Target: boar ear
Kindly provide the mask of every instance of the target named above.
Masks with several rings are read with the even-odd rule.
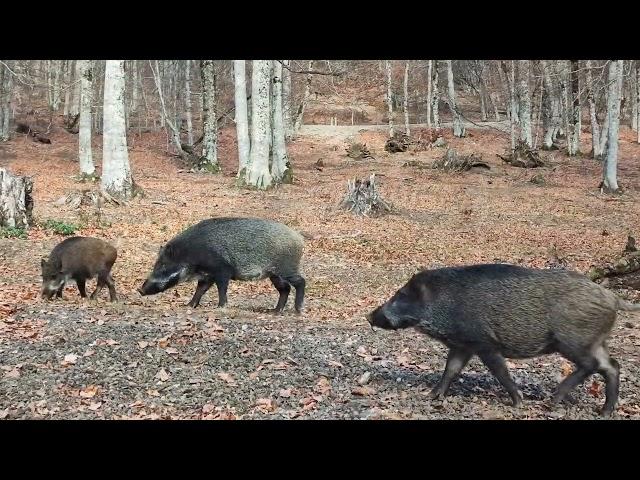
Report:
[[[162,247],[163,252],[170,257],[174,254],[173,249],[172,244],[168,243]]]
[[[418,284],[418,293],[419,291],[420,299],[425,303],[431,303],[434,299],[435,298],[434,291],[427,285],[423,283],[419,283],[421,284]]]
[[[41,261],[41,268],[45,268],[47,264],[47,258],[42,258]]]

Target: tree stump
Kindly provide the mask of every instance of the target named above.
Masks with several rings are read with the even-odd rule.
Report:
[[[32,194],[33,182],[29,177],[17,176],[10,173],[5,168],[0,168],[0,226],[16,228],[29,228],[32,224],[32,219],[33,201]]]
[[[497,154],[497,156],[507,163],[513,166],[523,168],[536,168],[545,166],[545,162],[540,157],[539,153],[535,150],[532,149],[524,142],[520,140],[517,143],[513,152],[509,151],[504,156]]]
[[[481,168],[489,170],[490,166],[484,162],[480,156],[476,156],[472,154],[469,155],[459,156],[456,151],[452,149],[448,149],[444,156],[432,163],[432,168],[443,170],[447,172],[460,172],[467,171],[473,168]]]
[[[386,141],[384,149],[388,152],[391,153],[405,152],[408,148],[410,143],[409,137],[404,134],[398,134],[398,133],[394,135],[394,137],[390,138]]]
[[[339,205],[339,207],[358,215],[370,217],[378,217],[390,212],[392,209],[391,205],[381,198],[376,188],[375,181],[375,174],[372,174],[368,180],[353,179],[348,181],[348,190],[346,195]]]
[[[366,144],[360,143],[352,143],[349,147],[345,148],[348,157],[356,160],[369,159],[373,160],[374,158],[370,153],[370,152],[366,146]]]

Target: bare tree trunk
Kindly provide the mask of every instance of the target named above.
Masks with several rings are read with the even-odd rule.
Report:
[[[9,141],[11,134],[10,129],[11,107],[11,103],[13,92],[13,76],[9,69],[15,64],[10,61],[5,61],[6,65],[0,65],[0,72],[4,72],[0,77],[0,141]]]
[[[509,108],[507,109],[509,113],[510,127],[511,150],[515,151],[516,142],[515,139],[515,125],[517,116],[515,107],[516,103],[515,92],[515,64],[512,59],[510,69],[507,65],[507,61],[501,61],[501,66],[505,76],[509,92]]]
[[[431,116],[432,98],[432,67],[433,61],[428,59],[428,64],[427,87],[427,125],[430,130],[432,126]]]
[[[636,98],[635,102],[636,106],[636,119],[637,141],[640,145],[640,61],[636,59],[635,63],[636,83],[636,89],[635,96]]]
[[[519,67],[518,72],[519,76],[518,87],[518,91],[517,95],[520,103],[519,107],[520,129],[520,139],[525,142],[527,146],[532,147],[533,144],[531,122],[531,99],[529,89],[529,60],[519,60]]]
[[[405,124],[405,133],[408,137],[410,134],[409,120],[408,101],[408,90],[409,68],[409,62],[407,61],[405,62],[404,79],[404,100],[403,105]]]
[[[104,84],[103,163],[101,185],[103,191],[116,198],[129,199],[134,193],[135,187],[129,164],[127,145],[125,118],[125,87],[124,60],[106,60]]]
[[[446,60],[447,67],[448,87],[448,102],[453,118],[453,133],[455,137],[465,137],[465,128],[460,114],[457,108],[455,97],[455,90],[453,73],[451,60]]]
[[[81,94],[82,76],[82,70],[81,61],[75,59],[74,64],[74,74],[73,85],[71,89],[73,91],[71,105],[69,113],[71,117],[74,117],[80,113]]]
[[[612,109],[609,108],[609,99],[608,97],[611,91],[611,85],[612,81],[610,77],[607,81],[608,82],[607,95],[607,109],[600,134],[600,143],[599,147],[601,156],[601,158],[605,158],[607,154],[608,146],[610,122],[611,119],[610,116]],[[611,73],[611,65],[609,65],[609,73]]]
[[[570,64],[571,102],[571,116],[570,128],[568,132],[568,153],[570,157],[579,153],[580,139],[581,134],[580,129],[580,119],[581,113],[579,93],[579,68],[578,61],[572,60]]]
[[[193,146],[194,139],[193,137],[192,114],[191,89],[191,60],[186,60],[185,71],[185,111],[187,127],[187,141],[189,146]]]
[[[623,70],[623,60],[612,60],[609,66],[609,84],[608,105],[609,115],[608,144],[604,166],[604,171],[603,190],[608,193],[614,193],[619,191],[617,180],[617,163],[620,102]]]
[[[438,60],[433,60],[433,78],[432,91],[431,106],[433,118],[433,125],[436,129],[440,129],[441,125],[439,115],[439,102],[440,98],[439,91],[439,81]]]
[[[393,114],[392,91],[391,84],[391,63],[389,60],[385,60],[385,65],[387,85],[387,93],[386,97],[388,109],[389,138],[394,137]]]
[[[79,162],[80,172],[82,176],[92,176],[96,173],[92,157],[91,132],[91,113],[93,86],[92,67],[92,60],[77,60],[76,63],[78,75],[76,80],[80,80],[81,87],[80,93],[79,144]]]
[[[136,120],[139,125],[138,107],[139,105],[139,77],[138,60],[131,60],[132,69],[131,78],[132,78],[131,93],[131,100],[130,111],[131,115],[136,117]]]
[[[64,104],[63,115],[66,119],[69,116],[70,112],[71,94],[72,90],[71,86],[72,78],[72,70],[73,60],[65,60],[64,63]]]
[[[266,189],[271,186],[272,180],[269,168],[269,145],[271,136],[270,129],[270,80],[271,60],[254,60],[252,71],[252,95],[251,99],[252,107],[251,142],[250,162],[246,169],[245,177],[240,179],[245,181],[247,185],[254,186],[260,189]]]
[[[561,68],[560,79],[561,105],[561,112],[562,123],[561,123],[563,131],[567,140],[568,145],[570,141],[570,126],[569,117],[570,119],[569,110],[570,110],[569,91],[568,84],[570,80],[568,74],[567,62],[561,61],[559,63]]]
[[[594,90],[593,79],[590,60],[586,60],[585,66],[586,74],[587,102],[588,100],[590,118],[592,141],[592,154],[593,158],[601,158],[600,141],[600,127],[598,123],[596,111],[596,105],[594,97]]]
[[[182,147],[179,130],[173,121],[168,116],[163,92],[161,83],[160,72],[160,65],[158,60],[154,60],[155,68],[151,60],[149,60],[149,66],[150,66],[160,101],[161,109],[161,117],[168,126],[171,133],[172,142],[179,156],[186,162],[192,162],[193,160],[192,156],[185,151]],[[204,157],[204,141],[203,143],[203,159]],[[205,162],[206,161],[202,159],[200,163]],[[204,168],[201,164],[198,168]],[[169,148],[167,138],[167,149]]]
[[[216,111],[216,81],[213,60],[201,60],[202,93],[203,99],[203,131],[202,154],[202,160],[199,168],[214,172],[220,171],[217,155],[217,143],[218,137]]]
[[[245,60],[234,60],[235,107],[235,118],[239,159],[238,178],[242,177],[249,161],[250,149],[250,143],[248,127],[247,108]]]
[[[283,68],[283,82],[282,86],[283,90],[282,92],[283,98],[283,117],[285,132],[285,138],[287,141],[291,139],[293,135],[292,101],[292,96],[291,73],[289,69],[291,62],[290,60],[284,60],[283,63],[285,68]]]
[[[558,103],[556,89],[553,82],[551,74],[551,67],[547,61],[541,59],[541,64],[543,76],[544,99],[543,100],[543,149],[548,150],[552,149],[558,128]]]
[[[306,77],[305,88],[302,100],[299,106],[295,116],[294,127],[294,133],[298,132],[303,122],[304,112],[308,99],[310,95],[311,88],[311,84],[313,76],[311,73],[308,73]],[[308,66],[308,72],[312,71],[314,60],[310,60]],[[252,100],[251,104],[253,108],[254,103]],[[253,82],[252,84],[252,92],[253,90]],[[253,139],[253,133],[252,136]]]
[[[4,168],[0,168],[0,226],[4,226],[12,228],[29,228],[32,223],[32,213],[33,205],[32,192],[33,184],[32,180],[28,177],[17,176],[10,173]]]
[[[292,183],[293,180],[291,167],[289,163],[286,147],[284,122],[283,113],[283,98],[282,93],[283,81],[282,77],[283,71],[283,65],[279,62],[274,60],[273,65],[272,88],[272,93],[271,97],[273,106],[272,111],[272,151],[271,172],[273,183]]]

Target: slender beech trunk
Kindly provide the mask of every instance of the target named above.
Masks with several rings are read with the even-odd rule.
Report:
[[[124,60],[108,60],[105,65],[103,123],[103,163],[101,183],[102,190],[115,198],[128,199],[133,195],[135,187],[130,168],[127,147],[125,116],[125,87]]]
[[[608,193],[614,193],[619,191],[617,180],[617,165],[618,143],[619,126],[620,102],[622,86],[623,64],[623,60],[612,60],[609,66],[609,92],[608,96],[609,126],[607,134],[608,138],[608,143],[604,165],[604,171],[603,190]]]
[[[283,114],[283,98],[282,94],[283,86],[283,68],[282,63],[274,60],[272,80],[271,97],[273,106],[272,111],[272,149],[271,172],[272,178],[274,183],[292,183],[292,173],[287,154],[285,136],[285,130]]]
[[[217,143],[218,137],[216,111],[216,81],[213,60],[201,60],[202,95],[203,101],[203,130],[202,157],[198,168],[209,171],[214,173],[220,171],[217,155]]]
[[[427,125],[430,130],[432,126],[431,116],[432,104],[432,69],[433,61],[428,59],[428,64],[427,87],[427,106],[426,104],[427,110]]]
[[[404,77],[404,98],[403,105],[405,125],[405,133],[408,137],[410,134],[409,118],[408,103],[408,90],[409,68],[409,62],[407,61],[405,62]]]
[[[248,121],[246,83],[245,60],[234,60],[235,109],[235,118],[239,159],[238,178],[242,177],[249,161],[250,149],[250,145]]]
[[[92,60],[77,60],[76,63],[78,74],[76,78],[80,81],[80,106],[79,131],[78,135],[79,141],[79,164],[81,176],[92,176],[96,173],[92,157],[91,132],[92,99],[93,95],[93,81]]]
[[[250,160],[245,173],[246,184],[261,189],[266,189],[271,186],[272,180],[269,168],[269,147],[271,135],[270,128],[270,82],[271,60],[254,60],[252,68],[252,95],[251,99],[252,107],[251,142]]]
[[[460,114],[456,105],[455,92],[454,80],[451,60],[446,60],[447,68],[448,90],[448,102],[453,118],[453,133],[455,137],[465,137],[465,128]]]
[[[387,94],[386,96],[388,111],[389,138],[394,136],[393,115],[392,89],[391,78],[391,63],[389,60],[385,60],[386,81],[387,85]]]

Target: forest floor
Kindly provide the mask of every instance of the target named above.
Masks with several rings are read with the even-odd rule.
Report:
[[[455,139],[445,130],[445,140],[459,152],[480,154],[491,167],[489,171],[448,174],[419,166],[403,166],[409,159],[427,164],[443,155],[446,149],[390,154],[384,153],[385,129],[367,128],[310,126],[289,146],[296,182],[264,193],[234,187],[237,164],[233,129],[224,129],[220,140],[221,176],[191,173],[166,153],[165,134],[132,135],[129,140],[132,171],[146,195],[121,206],[59,206],[54,203],[65,194],[98,187],[77,182],[77,137],[62,131],[52,136],[52,145],[37,144],[20,137],[0,146],[0,165],[16,173],[33,176],[36,226],[26,238],[0,238],[0,418],[102,418],[245,419],[260,418],[349,419],[372,418],[488,419],[596,418],[604,399],[602,379],[596,375],[575,390],[576,404],[550,410],[547,403],[558,382],[571,371],[571,364],[556,355],[508,362],[525,399],[523,408],[512,408],[502,387],[476,359],[467,367],[444,401],[432,402],[426,396],[444,367],[446,348],[414,331],[371,331],[363,316],[389,297],[419,268],[500,261],[544,268],[554,251],[573,268],[584,272],[591,266],[619,258],[629,233],[637,235],[640,222],[640,146],[633,143],[633,133],[624,126],[620,143],[619,181],[626,190],[621,196],[600,195],[601,165],[585,156],[569,158],[559,151],[544,153],[550,165],[535,171],[509,167],[495,155],[506,150],[510,138],[499,130],[470,128],[467,139]],[[209,216],[259,216],[281,221],[313,237],[306,242],[303,271],[307,281],[306,309],[301,317],[292,314],[292,298],[283,316],[270,315],[278,295],[268,281],[230,284],[228,307],[216,309],[214,288],[195,311],[186,307],[196,285],[186,284],[157,296],[142,297],[135,291],[151,269],[160,246],[186,227]],[[51,219],[79,225],[77,234],[106,238],[119,248],[113,272],[120,301],[109,304],[106,292],[95,302],[81,300],[74,285],[66,288],[64,301],[40,300],[40,261],[62,238],[43,225]],[[622,312],[610,339],[610,353],[622,363],[620,404],[613,418],[640,418],[640,324],[635,316]],[[381,195],[394,205],[394,213],[380,218],[358,218],[336,209],[350,178],[368,176],[377,173]],[[376,160],[356,161],[345,157],[345,137],[366,143]],[[101,165],[101,137],[94,138],[94,161]],[[544,186],[529,182],[536,173],[544,175]],[[584,134],[581,149],[589,152],[589,135]],[[638,291],[628,295],[637,302]]]

